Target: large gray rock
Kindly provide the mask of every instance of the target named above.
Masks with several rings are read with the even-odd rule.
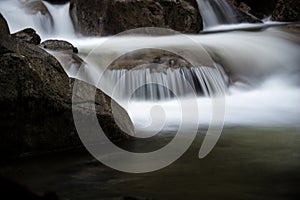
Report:
[[[0,127],[1,131],[0,150],[2,157],[13,156],[28,152],[36,152],[52,150],[68,147],[73,147],[81,144],[74,125],[72,110],[72,92],[74,81],[67,76],[60,64],[54,57],[36,45],[20,42],[9,35],[1,36],[0,45],[1,49],[0,66]],[[99,90],[97,90],[95,103],[91,102],[76,102],[75,112],[80,113],[84,116],[88,116],[92,114],[91,110],[88,110],[86,104],[96,105],[96,115],[104,131],[111,140],[115,141],[129,137],[122,130],[126,130],[133,135],[133,125],[126,111],[117,104],[114,103],[118,116],[113,116],[111,106],[111,99]],[[114,118],[122,125],[121,129],[117,126]],[[97,89],[84,83],[88,89]]]
[[[188,1],[182,0],[159,0],[155,1],[149,0],[71,0],[70,11],[71,16],[76,29],[80,33],[84,35],[113,35],[121,32],[127,30],[140,27],[164,27],[169,28],[186,33],[197,33],[202,30],[202,20],[198,10],[198,7]]]
[[[300,20],[300,1],[298,0],[279,0],[274,11],[272,16],[272,20],[276,21],[291,22],[299,22]]]

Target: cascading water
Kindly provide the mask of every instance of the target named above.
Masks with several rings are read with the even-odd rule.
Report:
[[[300,195],[298,190],[300,159],[300,47],[299,26],[273,26],[257,25],[250,31],[241,25],[212,26],[233,22],[224,1],[198,0],[209,10],[203,13],[206,29],[230,29],[230,31],[209,32],[192,35],[137,35],[106,37],[85,37],[76,35],[68,14],[68,5],[52,5],[44,2],[53,21],[49,23],[44,15],[28,13],[18,0],[0,0],[0,11],[6,19],[12,33],[32,26],[43,39],[62,39],[68,41],[78,48],[79,54],[74,55],[69,52],[51,52],[61,63],[68,76],[83,80],[98,87],[107,94],[117,93],[116,101],[126,109],[134,124],[136,133],[135,138],[116,143],[121,151],[115,152],[110,148],[110,143],[99,143],[88,136],[90,130],[100,137],[100,126],[93,131],[91,127],[83,126],[87,130],[82,141],[88,140],[95,150],[101,147],[94,158],[81,148],[65,152],[60,151],[40,153],[36,156],[22,155],[2,164],[0,182],[8,191],[10,197],[14,198],[14,191],[21,190],[17,196],[25,195],[41,198],[90,200],[105,199],[272,199],[297,199]],[[60,118],[57,111],[46,112],[47,118],[30,123],[36,116],[28,116],[23,125],[20,120],[27,116],[16,116],[9,113],[9,119],[15,118],[28,133],[32,130],[36,136],[30,141],[31,134],[18,133],[13,129],[12,141],[26,141],[26,146],[22,145],[17,148],[5,143],[4,147],[17,152],[21,149],[27,149],[49,140],[58,142],[55,146],[59,147],[61,142],[74,143],[76,134],[69,138],[54,135],[65,125],[69,127],[64,120],[52,127],[47,123],[43,130],[48,128],[53,134],[42,133],[38,135],[39,126],[30,126],[36,123],[43,126],[45,121]],[[160,163],[168,162],[168,157],[161,156],[171,144],[175,144],[167,154],[172,158],[186,144],[187,150],[183,156],[171,165],[154,173],[133,174],[116,171],[113,166],[100,164],[97,160],[115,160],[118,166],[128,166],[133,169],[146,166],[156,166]],[[191,61],[179,53],[172,57],[160,54],[163,48],[177,49],[188,54],[196,53],[194,58],[203,61],[203,54],[210,58],[210,63],[183,65],[177,61],[181,59]],[[222,134],[212,153],[204,159],[199,160],[204,144],[215,142],[214,135],[206,131],[211,129],[216,130],[224,123]],[[21,81],[25,79],[26,88],[37,82],[28,80],[39,76],[26,73],[22,78],[22,69],[13,78],[18,86],[23,87]],[[103,115],[96,121],[109,128],[113,123],[107,115]],[[17,63],[25,61],[20,55],[4,55],[2,62],[9,58],[16,58]],[[136,63],[131,56],[142,49],[147,49]],[[215,14],[217,7],[222,7],[221,13],[230,19],[224,21]],[[94,107],[90,98],[86,101],[80,99],[79,105]],[[1,126],[6,130],[12,122],[3,119]],[[192,144],[187,144],[193,130],[197,136]],[[153,56],[148,54],[149,48],[159,53]],[[80,90],[75,95],[90,93]],[[193,46],[181,38],[189,38]],[[221,110],[218,103],[219,98],[223,101]],[[160,62],[153,62],[157,55]],[[121,65],[129,59],[129,65]],[[153,63],[161,65],[157,68],[153,67]],[[81,118],[85,124],[89,118]],[[2,174],[15,180],[3,178]],[[42,69],[43,77],[48,73]],[[63,115],[69,116],[64,108]],[[54,192],[42,194],[45,190]],[[7,152],[3,152],[5,162]],[[31,104],[25,107],[36,108]],[[103,109],[98,103],[95,107]],[[114,128],[109,133],[115,134]],[[135,157],[142,154],[142,159]],[[126,156],[127,150],[131,157]],[[200,55],[197,48],[201,48]],[[47,85],[52,83],[46,80]]]
[[[54,22],[54,35],[57,37],[62,37],[60,38],[69,37],[75,37],[75,32],[72,21],[70,17],[69,12],[70,3],[67,3],[63,5],[53,5],[47,2],[44,2],[45,5],[48,9],[51,14],[52,17]]]
[[[151,73],[146,70],[111,70],[106,77],[107,82],[116,82],[124,80],[121,91],[120,96],[125,95],[128,88],[134,88],[150,79],[178,91],[183,96],[188,96],[185,92],[185,86],[181,79],[184,75],[190,85],[202,95],[197,98],[200,112],[199,116],[200,124],[209,124],[211,117],[211,99],[207,97],[215,93],[215,90],[227,90],[226,103],[225,125],[282,126],[298,126],[300,117],[300,108],[299,70],[300,56],[299,37],[279,28],[269,28],[265,30],[252,32],[240,31],[213,34],[187,35],[194,41],[205,48],[214,59],[228,69],[235,77],[230,86],[227,86],[228,80],[219,69],[202,67],[187,69],[168,70],[167,73]],[[88,63],[83,67],[75,66],[65,69],[70,76],[83,80],[88,74],[90,83],[97,85],[97,81],[101,73],[101,60],[107,59],[116,54],[122,54],[128,47],[135,48],[145,47],[159,48],[165,46],[175,46],[180,47],[187,45],[176,36],[165,36],[149,37],[137,36],[115,38],[115,42],[108,46],[103,46],[94,59],[97,60],[96,65]],[[173,94],[163,88],[154,85],[138,89],[135,95],[143,98],[132,98],[129,104],[126,108],[138,129],[150,123],[152,119],[150,112],[152,108],[159,105],[163,108],[167,117],[166,123],[169,128],[180,123],[180,106],[176,99],[170,98]],[[68,4],[57,6],[45,3],[54,21],[52,38],[64,39],[76,45],[83,58],[87,55],[96,47],[110,39],[109,37],[95,38],[76,37],[68,13]],[[38,23],[39,19],[34,15],[26,13],[18,1],[0,1],[0,11],[8,21],[11,33],[30,26],[36,29],[43,39],[49,38],[46,27]],[[221,0],[212,1],[198,0],[199,6],[203,16],[206,28],[226,23],[236,23],[234,12],[226,2]],[[108,83],[100,89],[107,90],[112,90],[112,85]],[[182,102],[189,105],[190,98],[186,97]],[[194,107],[189,109],[193,111]]]
[[[238,21],[236,17],[236,14],[232,7],[225,1],[227,0],[197,0],[199,10],[203,19],[204,28],[206,29],[212,27],[224,24],[234,24],[238,23]]]
[[[118,83],[119,87],[118,88],[119,99],[148,100],[146,101],[165,100],[163,101],[170,100],[175,97],[186,97],[190,95],[190,93],[195,93],[200,96],[204,96],[208,97],[226,90],[227,85],[224,72],[220,66],[216,66],[215,68],[202,66],[204,67],[198,67],[174,69],[167,69],[163,72],[150,72],[150,69],[134,70],[110,70],[103,76],[108,76],[112,78],[111,83]],[[128,91],[132,91],[132,94]]]
[[[40,35],[43,40],[54,37],[59,38],[68,38],[75,37],[75,33],[72,22],[69,15],[69,8],[70,2],[63,5],[53,5],[47,2],[43,1],[32,1],[20,0],[22,1],[14,0],[2,0],[0,3],[0,11],[3,15],[3,16],[9,20],[9,27],[11,32],[13,33],[29,27],[33,28]]]

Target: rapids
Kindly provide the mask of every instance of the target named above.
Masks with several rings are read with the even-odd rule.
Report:
[[[88,63],[80,69],[72,67],[72,72],[66,69],[69,76],[77,78],[98,86],[102,90],[112,96],[113,86],[120,80],[124,81],[119,91],[122,91],[117,100],[127,109],[138,131],[147,132],[153,129],[168,130],[177,128],[180,121],[181,103],[188,105],[190,100],[196,100],[198,104],[199,120],[190,120],[190,123],[198,123],[199,127],[208,125],[212,117],[211,111],[212,107],[212,88],[218,88],[222,91],[226,91],[224,97],[225,113],[223,117],[225,126],[252,126],[257,127],[300,126],[300,80],[300,55],[299,40],[296,35],[286,31],[283,27],[270,26],[269,21],[264,24],[236,24],[233,11],[228,4],[221,0],[210,2],[203,0],[198,0],[199,6],[203,16],[205,27],[214,30],[226,30],[226,32],[202,33],[195,35],[186,35],[176,34],[168,36],[158,36],[154,37],[138,35],[105,37],[84,37],[75,33],[68,11],[69,3],[62,5],[53,5],[44,1],[50,15],[30,14],[25,11],[22,1],[5,0],[0,2],[0,10],[8,22],[12,33],[27,27],[31,27],[35,29],[43,40],[50,39],[64,39],[78,47],[80,55]],[[105,78],[106,84],[98,84],[99,78],[105,71],[103,63],[112,58],[122,55],[135,49],[172,47],[177,48],[194,48],[198,45],[201,49],[201,52],[210,56],[213,66],[218,65],[212,60],[217,60],[236,77],[229,85],[228,79],[222,70],[217,67],[205,69],[203,65],[192,69],[168,70],[166,74],[152,73],[144,69],[131,71],[123,70],[114,70],[107,72]],[[190,78],[189,84],[194,88],[203,88],[200,96],[190,98],[184,88],[185,84],[181,77],[182,73],[188,78],[194,76],[199,80],[195,82]],[[157,85],[139,89],[134,95],[128,97],[126,89],[131,90],[141,84],[147,84],[149,80],[158,84],[166,86],[175,91],[176,97],[167,89]],[[186,37],[195,43],[194,47],[189,47],[181,37]],[[153,128],[160,120],[165,120],[162,126]],[[49,16],[53,19],[53,23],[40,23],[50,21]],[[246,28],[258,28],[254,31]],[[195,109],[190,108],[191,113]]]

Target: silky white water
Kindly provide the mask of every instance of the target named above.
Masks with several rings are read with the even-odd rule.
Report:
[[[67,3],[63,5],[53,5],[47,2],[44,2],[45,5],[48,9],[51,14],[52,17],[54,22],[54,28],[53,26],[55,36],[56,38],[75,37],[75,31],[73,26],[72,21],[70,17],[69,12],[70,3]]]
[[[266,127],[299,126],[300,122],[300,58],[299,37],[275,27],[253,32],[243,31],[236,31],[210,34],[190,35],[185,35],[197,45],[202,46],[213,58],[222,62],[238,79],[227,88],[227,92],[224,98],[225,106],[225,113],[223,117],[225,126],[251,126]],[[0,10],[8,22],[11,32],[15,32],[24,28],[33,27],[43,39],[65,39],[78,47],[80,55],[85,58],[94,48],[95,58],[91,57],[80,72],[78,67],[73,67],[71,73],[68,68],[66,71],[69,75],[96,85],[99,78],[104,71],[102,63],[117,55],[122,55],[131,49],[148,48],[174,47],[179,48],[186,47],[186,43],[178,35],[149,37],[145,36],[109,37],[82,37],[75,34],[68,12],[68,4],[58,6],[45,3],[53,20],[53,24],[49,23],[41,24],[41,19],[48,16],[33,15],[27,13],[18,1],[0,1]],[[181,112],[197,112],[200,119],[191,119],[190,123],[199,123],[199,127],[206,127],[214,116],[211,112],[213,105],[210,97],[199,97],[192,99],[179,95],[178,99],[174,98],[160,98],[159,100],[151,98],[142,100],[131,99],[129,103],[118,98],[120,104],[127,109],[138,131],[149,132],[163,129],[168,130],[175,130],[180,124]],[[198,111],[193,106],[189,110],[181,111],[180,103],[190,105],[190,101],[197,101]],[[230,29],[239,27],[260,26],[265,25],[248,25],[215,26],[214,29]],[[110,93],[113,87],[108,83],[99,87],[106,93]],[[213,21],[206,23],[217,25],[215,18],[207,16]],[[143,78],[135,74],[128,79]],[[87,81],[86,74],[90,75]],[[110,77],[106,77],[109,83]],[[146,73],[141,71],[139,73]]]
[[[203,19],[204,30],[205,29],[206,29],[220,25],[225,24],[234,24],[238,23],[235,12],[233,9],[226,1],[222,0],[197,0],[198,6],[199,6],[199,10]]]
[[[43,10],[45,8],[47,12],[43,15],[40,8],[34,5],[34,9],[30,8],[30,3],[35,1],[19,0],[0,0],[0,11],[7,20],[11,33],[19,31],[26,28],[33,28],[40,36],[43,41],[50,38],[64,39],[62,38],[72,38],[76,35],[74,31],[73,25],[69,13],[69,8],[70,2],[62,5],[54,5],[49,3],[45,1],[41,1],[44,6],[42,6]]]
[[[263,83],[260,87],[250,91],[244,91],[242,92],[234,88],[231,89],[231,94],[225,96],[225,115],[222,115],[225,127],[240,127],[244,126],[259,127],[299,127],[300,119],[300,89],[283,83],[277,79],[271,79]],[[170,131],[177,130],[180,124],[182,112],[197,112],[199,117],[199,128],[206,128],[210,124],[213,117],[220,117],[212,115],[213,102],[208,98],[197,98],[198,110],[192,107],[187,111],[181,110],[182,104],[189,105],[191,100],[187,99],[159,102],[130,102],[128,110],[136,126],[137,131],[146,132],[157,131],[163,129]],[[197,122],[194,118],[190,120],[190,124]],[[164,124],[159,124],[158,121],[164,121]],[[276,84],[280,84],[278,88]]]

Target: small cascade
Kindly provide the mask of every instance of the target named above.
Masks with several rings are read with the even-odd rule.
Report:
[[[147,100],[151,101],[160,100],[169,100],[175,98],[187,97],[192,95],[197,96],[205,96],[207,97],[222,94],[227,90],[228,84],[228,80],[224,71],[220,66],[216,65],[215,68],[209,67],[198,67],[173,69],[169,68],[162,73],[160,72],[151,72],[151,69],[127,70],[128,69],[114,70],[109,70],[105,72],[105,77],[110,77],[110,83],[114,86],[113,90],[118,99]]]
[[[69,15],[69,3],[62,5],[54,5],[49,3],[45,1],[28,1],[6,0],[0,0],[0,11],[9,23],[9,27],[11,32],[13,33],[29,27],[35,29],[40,36],[44,40],[51,37],[52,38],[59,37],[63,38],[75,36],[75,33],[71,19]]]
[[[0,11],[9,23],[9,27],[11,32],[13,33],[29,27],[37,31],[40,36],[49,35],[53,33],[53,20],[51,15],[45,6],[42,1],[24,1],[8,0],[0,1]]]
[[[205,124],[209,124],[211,120],[211,103],[214,98],[208,98],[226,92],[226,109],[225,124],[239,126],[244,125],[263,126],[294,125],[299,127],[300,105],[300,71],[299,63],[300,53],[298,33],[284,28],[267,28],[271,22],[266,25],[252,25],[248,31],[249,25],[242,24],[236,25],[238,21],[235,11],[226,0],[197,0],[204,23],[205,29],[224,30],[243,29],[244,31],[221,32],[217,34],[212,33],[183,36],[189,38],[194,42],[188,43],[181,35],[159,36],[151,36],[133,35],[121,37],[76,37],[74,29],[69,14],[69,3],[62,5],[54,5],[41,0],[48,14],[44,15],[36,9],[29,9],[23,6],[27,0],[0,0],[0,11],[6,19],[12,33],[30,27],[36,30],[43,40],[50,38],[62,39],[70,42],[79,49],[82,60],[71,54],[53,53],[61,63],[69,76],[86,82],[97,87],[110,96],[117,94],[120,100],[133,99],[126,108],[136,125],[143,127],[147,124],[159,124],[153,120],[161,120],[161,118],[153,118],[151,112],[152,108],[161,105],[164,109],[166,115],[168,128],[172,129],[182,122],[180,111],[182,107],[177,103],[176,98],[187,97],[182,101],[188,105],[196,99],[201,113],[200,118]],[[123,54],[145,48],[161,49],[165,48],[186,49],[193,59],[201,64],[192,65],[197,67],[164,68],[160,71],[154,71],[150,68],[129,70],[123,69],[107,70],[106,66]],[[230,87],[227,76],[220,65],[208,63],[202,63],[201,59],[209,55],[217,62],[221,62],[231,76]],[[194,52],[202,45],[204,50],[199,50],[199,54]],[[188,111],[196,108],[191,106]],[[242,84],[247,82],[247,87]],[[195,94],[200,98],[194,98]]]
[[[236,17],[236,14],[234,10],[229,3],[225,0],[197,0],[199,10],[203,19],[204,29],[207,28],[216,26],[224,24],[233,24],[238,23],[238,21]]]
[[[191,68],[192,72],[191,72],[201,86],[202,89],[206,97],[210,97],[216,95],[224,94],[224,93],[227,89],[229,80],[226,74],[221,65],[217,64],[215,64],[215,68],[207,67],[201,67]]]
[[[75,32],[73,24],[69,14],[69,10],[70,4],[69,2],[63,5],[57,5],[51,4],[47,2],[44,2],[45,5],[48,9],[52,16],[54,20],[54,32],[56,36],[62,37],[62,38],[75,36]]]
[[[52,16],[50,14],[44,15],[40,13],[37,13],[34,17],[34,23],[35,23],[37,27],[41,27],[38,29],[41,30],[42,33],[47,35],[52,34],[54,30],[53,29],[54,22]]]

